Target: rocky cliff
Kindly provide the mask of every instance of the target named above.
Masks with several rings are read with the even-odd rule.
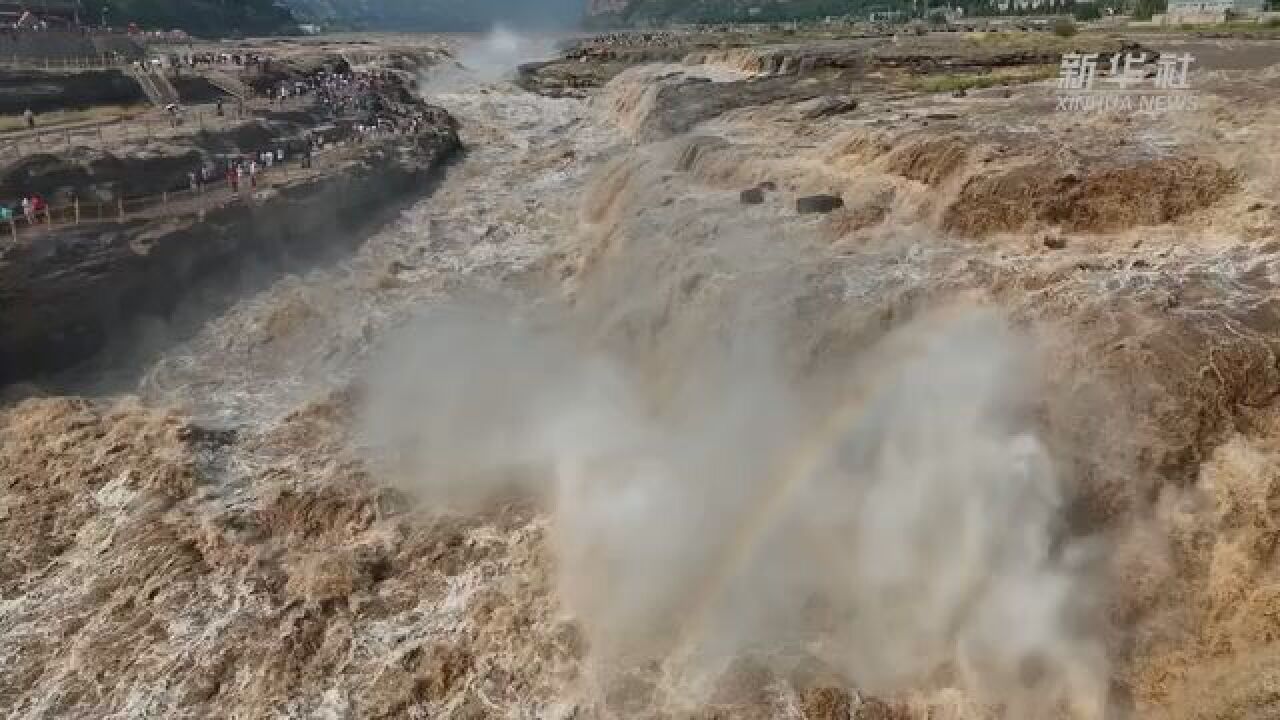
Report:
[[[27,69],[0,69],[0,115],[21,115],[27,108],[37,113],[65,110],[81,110],[100,105],[133,105],[146,103],[146,97],[136,81],[119,70],[114,69],[78,72],[55,72]]]
[[[460,147],[453,120],[443,109],[433,109],[429,125],[410,143],[394,142],[373,146],[341,169],[308,180],[278,185],[212,208],[193,207],[189,213],[120,222],[95,222],[65,227],[17,244],[5,243],[0,258],[0,306],[6,309],[0,321],[0,385],[72,367],[108,347],[131,344],[143,327],[168,326],[176,309],[183,307],[188,318],[201,315],[199,305],[215,306],[247,273],[270,276],[355,245],[365,235],[361,232],[401,201],[423,193],[440,165]]]

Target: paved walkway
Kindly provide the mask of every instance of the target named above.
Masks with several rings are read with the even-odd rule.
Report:
[[[299,158],[260,171],[256,189],[247,180],[242,182],[238,192],[233,192],[225,178],[221,177],[198,192],[189,189],[107,203],[83,203],[53,207],[33,225],[28,225],[25,217],[16,217],[12,223],[0,223],[0,237],[7,241],[29,241],[61,226],[99,222],[117,222],[130,219],[155,219],[188,215],[237,203],[252,203],[257,195],[268,189],[284,187],[321,177],[361,155],[364,151],[381,143],[390,143],[395,138],[385,138],[365,144],[344,143],[327,147],[313,156],[311,168],[304,168]]]
[[[282,105],[263,99],[255,99],[243,104],[232,102],[224,103],[224,115],[217,116],[216,102],[184,107],[181,123],[175,127],[169,114],[161,109],[142,110],[137,114],[102,120],[90,120],[45,126],[37,119],[37,128],[0,132],[0,162],[35,154],[61,152],[76,146],[97,148],[105,152],[127,143],[192,137],[202,131],[227,130],[254,122],[265,112],[303,109],[315,106],[315,99],[305,97],[290,100]]]

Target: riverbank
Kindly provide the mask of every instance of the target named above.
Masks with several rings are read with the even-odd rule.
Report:
[[[429,192],[442,167],[461,147],[447,115],[440,111],[441,125],[407,143],[389,142],[373,146],[325,174],[260,189],[244,188],[245,202],[179,209],[156,218],[113,222],[88,221],[78,226],[59,226],[7,249],[0,263],[0,302],[7,308],[0,326],[0,384],[67,369],[88,360],[104,348],[127,346],[144,326],[165,325],[175,309],[194,298],[208,298],[243,273],[274,274],[321,257],[348,252],[396,208]]]

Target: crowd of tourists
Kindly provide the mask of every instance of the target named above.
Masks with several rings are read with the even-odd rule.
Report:
[[[592,46],[629,47],[668,47],[678,44],[680,35],[671,31],[658,31],[656,32],[614,32],[599,34],[585,41],[581,45]]]
[[[438,119],[431,116],[432,109],[397,102],[399,81],[394,73],[379,71],[354,71],[342,64],[337,69],[320,71],[300,79],[294,77],[276,82],[267,94],[282,102],[289,98],[311,96],[335,122],[311,130],[303,137],[290,140],[276,140],[266,149],[202,161],[186,172],[186,185],[195,195],[223,182],[233,194],[257,188],[263,175],[290,162],[303,169],[311,167],[314,156],[330,142],[342,140],[358,145],[400,135],[415,135]],[[18,203],[0,204],[0,221],[28,221],[32,226],[49,219],[49,206],[40,195],[30,194]],[[247,63],[265,65],[270,60],[252,55],[216,54],[175,55],[190,67],[196,64]],[[166,110],[175,124],[180,122],[181,108],[171,104]],[[27,124],[34,127],[34,115],[28,111]],[[215,114],[222,115],[224,110],[219,100]]]
[[[259,175],[274,168],[278,164],[283,165],[287,156],[283,147],[233,158],[227,161],[224,174],[228,185],[233,193],[238,193],[242,185],[252,189],[257,187]],[[204,179],[197,178],[194,173],[191,174],[192,190],[200,190],[198,183],[212,181],[215,168],[207,165],[201,169],[207,174]],[[304,163],[309,164],[310,148],[304,154]]]
[[[185,52],[187,53],[170,53],[162,58],[153,59],[154,63],[176,69],[181,68],[216,67],[269,70],[272,62],[269,57],[253,53]]]
[[[33,225],[47,218],[48,205],[44,199],[38,194],[33,193],[22,198],[19,202],[12,205],[0,204],[0,222],[7,223],[13,222],[16,218],[21,217],[25,219],[28,225]]]
[[[311,168],[314,154],[324,148],[326,141],[322,135],[316,134],[300,141],[301,150],[295,144],[292,150],[288,146],[282,145],[269,149],[227,157],[220,160],[203,163],[188,173],[189,189],[198,193],[220,181],[225,181],[232,192],[238,193],[242,187],[249,189],[257,188],[261,174],[283,165],[290,160],[297,160],[302,168]]]

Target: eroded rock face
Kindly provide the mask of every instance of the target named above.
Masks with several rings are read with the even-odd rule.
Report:
[[[847,84],[838,73],[824,75],[806,83],[797,83],[794,77],[783,75],[756,77],[734,70],[713,80],[702,74],[707,72],[724,74],[724,70],[711,66],[704,68],[694,65],[646,65],[625,70],[611,80],[597,100],[605,115],[639,142],[650,142],[664,140],[692,130],[698,125],[734,109],[762,106],[782,102],[797,103],[797,112],[809,119],[851,112],[856,106],[855,99],[835,94],[842,90],[847,92]]]
[[[234,203],[153,220],[137,219],[121,223],[87,221],[80,226],[62,226],[31,241],[10,247],[0,271],[0,301],[7,309],[0,321],[0,384],[77,365],[112,343],[126,342],[141,319],[162,323],[196,288],[206,286],[205,301],[218,296],[218,286],[235,282],[241,268],[273,272],[353,247],[361,239],[361,231],[402,200],[430,188],[430,179],[460,146],[452,118],[442,109],[434,109],[424,129],[403,152],[392,146],[372,146],[359,160],[331,174],[271,190],[249,203]]]
[[[118,69],[62,73],[47,71],[0,69],[0,115],[21,115],[27,109],[40,113],[62,110],[81,110],[97,105],[142,105],[149,101],[135,80]]]
[[[845,114],[857,109],[857,102],[854,98],[847,96],[824,96],[816,99],[796,104],[796,108],[802,119],[811,120],[828,116]]]
[[[89,147],[77,147],[65,152],[29,155],[0,168],[0,197],[17,198],[30,193],[37,193],[56,206],[68,205],[78,198],[85,204],[112,203],[120,196],[147,196],[188,187],[188,173],[205,163],[206,154],[199,149],[186,146],[157,144],[145,154],[105,153]]]
[[[1037,224],[1058,226],[1070,232],[1114,231],[1141,225],[1160,225],[1207,207],[1238,189],[1238,179],[1234,172],[1207,158],[1168,158],[1114,166],[1102,165],[1075,171],[1047,162],[1036,162],[1004,170],[982,173],[968,180],[947,212],[943,222],[949,230],[973,235],[1024,230]]]

